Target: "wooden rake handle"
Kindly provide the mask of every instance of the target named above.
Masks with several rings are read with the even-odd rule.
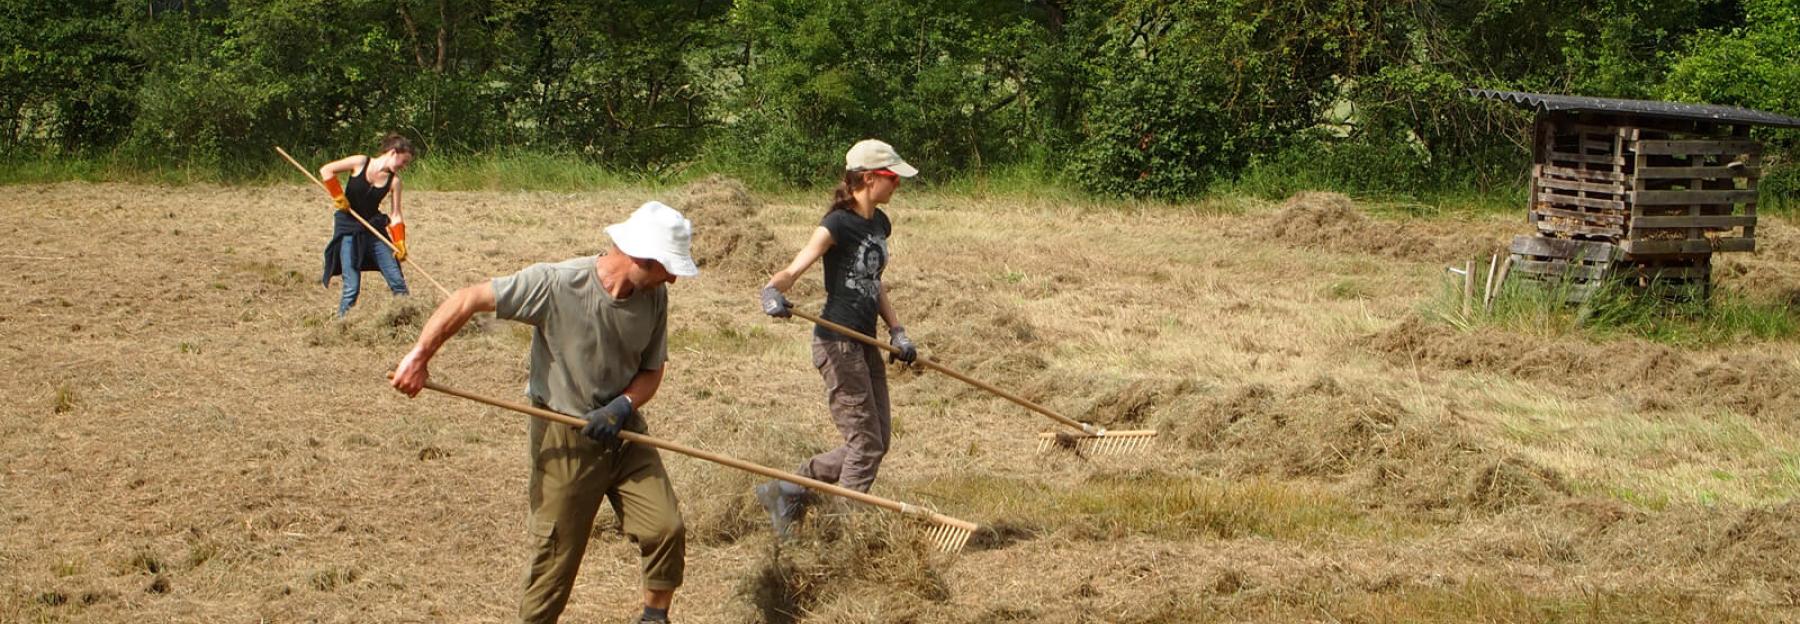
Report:
[[[299,170],[316,185],[329,193],[329,189],[309,170],[299,163],[279,146],[273,147],[282,157]],[[398,254],[398,248],[385,234],[381,232],[355,211],[346,211],[393,251]],[[451,293],[415,260],[409,258],[408,262],[436,287],[446,299]]]
[[[973,531],[979,528],[976,524],[947,516],[919,507],[849,489],[798,475],[630,431],[621,431],[617,437],[627,441],[682,454],[771,478],[795,483],[809,488],[904,514],[920,515],[934,522]],[[446,394],[522,413],[551,422],[582,428],[588,423],[583,419],[558,412],[461,391],[428,381],[425,388]]]
[[[1050,418],[1062,424],[1082,431],[1090,435],[1103,435],[1105,430],[1070,418],[1053,411],[1044,406],[992,385],[972,378],[962,373],[921,356],[916,358],[915,363],[939,372],[996,395]],[[849,328],[798,310],[790,310],[793,316],[812,322],[845,336],[874,347],[896,354],[900,353],[899,349],[888,344]]]

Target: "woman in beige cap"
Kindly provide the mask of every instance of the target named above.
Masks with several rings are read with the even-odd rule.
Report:
[[[826,300],[820,317],[875,338],[877,316],[888,326],[889,342],[901,352],[897,359],[911,363],[918,355],[880,281],[887,264],[891,223],[881,206],[889,201],[902,179],[918,174],[887,143],[871,139],[856,143],[846,154],[846,171],[819,226],[787,267],[775,273],[761,290],[762,310],[772,317],[789,318],[790,304],[783,295],[813,263],[823,257]],[[838,447],[813,457],[801,465],[797,474],[862,492],[868,492],[888,447],[891,430],[889,397],[881,350],[815,325],[812,342],[813,364],[824,378],[831,415],[845,442]],[[808,491],[794,483],[775,481],[756,487],[757,497],[770,514],[777,536],[787,537],[789,525],[803,517]]]

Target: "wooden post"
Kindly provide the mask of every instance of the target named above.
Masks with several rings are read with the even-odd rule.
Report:
[[[1493,281],[1493,285],[1484,304],[1484,308],[1491,312],[1491,308],[1494,300],[1500,291],[1504,288],[1504,284],[1511,265],[1513,261],[1513,257],[1509,254],[1505,260],[1501,263],[1499,270]]]
[[[1482,297],[1482,309],[1484,313],[1488,311],[1488,305],[1491,300],[1494,287],[1494,281],[1499,259],[1498,253],[1490,256],[1490,264],[1486,276]]]
[[[1474,260],[1465,261],[1463,280],[1462,316],[1466,319],[1470,317],[1472,313],[1472,303],[1474,284],[1473,272]]]

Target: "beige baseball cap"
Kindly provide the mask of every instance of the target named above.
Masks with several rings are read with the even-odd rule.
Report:
[[[622,253],[630,257],[655,260],[661,263],[670,274],[682,277],[697,276],[698,269],[691,255],[692,224],[677,210],[657,201],[649,201],[634,211],[626,221],[608,226],[605,231]]]
[[[919,171],[904,161],[888,143],[873,139],[858,141],[846,154],[846,171],[868,171],[886,169],[902,177],[914,177]]]

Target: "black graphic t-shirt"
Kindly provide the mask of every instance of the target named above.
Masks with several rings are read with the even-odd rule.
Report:
[[[886,214],[878,208],[872,219],[864,219],[851,210],[833,210],[823,217],[820,224],[831,234],[834,244],[823,256],[826,302],[820,317],[856,330],[871,337],[875,337],[882,274],[888,259],[887,239],[891,232],[891,224]],[[824,339],[847,340],[824,327],[815,326],[814,335]]]

